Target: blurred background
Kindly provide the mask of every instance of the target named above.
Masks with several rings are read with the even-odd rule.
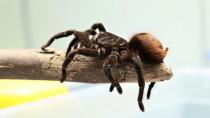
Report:
[[[150,32],[157,36],[162,41],[165,46],[169,47],[169,52],[165,60],[167,64],[173,67],[198,67],[200,66],[205,67],[210,65],[210,1],[206,0],[131,0],[127,1],[117,0],[108,0],[104,1],[100,0],[90,0],[86,1],[78,0],[43,0],[45,1],[37,0],[0,0],[0,42],[0,48],[38,48],[47,41],[50,37],[56,33],[70,29],[84,30],[90,27],[94,22],[102,22],[108,31],[116,34],[128,40],[133,34],[140,32]],[[71,38],[57,40],[51,47],[62,49],[66,48]]]
[[[172,115],[176,118],[181,118],[188,117],[193,118],[206,117],[210,117],[209,111],[210,105],[209,99],[210,95],[210,80],[209,70],[210,62],[210,0],[0,0],[0,49],[33,48],[38,48],[48,40],[52,36],[56,33],[70,29],[84,30],[88,28],[95,22],[102,22],[107,30],[128,40],[133,34],[140,32],[148,32],[152,33],[159,38],[165,47],[169,47],[169,52],[165,59],[166,64],[174,70],[174,77],[169,81],[156,86],[153,98],[153,102],[149,105],[147,103],[148,114],[142,115],[145,117],[151,118],[155,116],[159,116],[164,118]],[[101,100],[100,96],[110,99],[114,99],[113,103],[123,107],[123,103],[116,103],[116,99],[124,100],[132,98],[132,105],[126,104],[131,108],[129,112],[126,113],[127,107],[120,111],[117,106],[112,109],[128,114],[123,117],[137,117],[140,115],[136,105],[136,100],[137,91],[134,91],[135,94],[125,93],[125,98],[115,96],[115,100],[113,97],[103,96],[107,91],[104,92],[103,87],[99,89],[96,87],[87,90],[90,91],[83,91],[78,95],[86,95],[91,91],[96,94],[91,94],[88,100],[91,101],[85,107],[93,105],[90,109],[96,109]],[[66,49],[72,37],[68,37],[55,41],[51,47],[61,49]],[[71,97],[62,97],[57,99],[65,99],[60,107],[56,106],[52,107],[60,112],[64,109],[62,105],[68,104]],[[80,110],[83,106],[76,102],[77,108],[68,106],[66,113],[68,113],[68,108],[75,112]],[[103,115],[96,114],[97,117],[110,117],[106,114],[110,112],[106,102],[104,104],[107,108]],[[12,112],[8,110],[3,112],[8,114],[1,117],[14,117],[18,114]],[[174,101],[180,102],[172,107],[166,107],[170,100],[175,104]],[[134,84],[134,88],[129,85],[125,85],[129,91],[138,88]],[[51,101],[55,102],[56,100],[54,100],[41,102],[40,104],[45,104],[52,105]],[[96,95],[97,92],[100,100],[92,99]],[[162,112],[160,107],[163,102],[162,108],[168,113]],[[108,90],[109,85],[104,85],[106,89],[104,90]],[[18,110],[27,109],[27,111],[30,105],[24,109],[22,107]],[[51,112],[50,112],[45,116],[50,116]],[[83,112],[84,116],[89,114]],[[87,87],[88,85],[78,85]],[[135,111],[138,115],[133,115]],[[84,101],[81,97],[79,100]],[[79,116],[78,114],[74,117]]]

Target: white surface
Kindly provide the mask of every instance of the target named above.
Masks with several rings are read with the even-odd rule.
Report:
[[[123,90],[123,95],[119,95],[115,90],[112,94],[108,92],[109,84],[101,85],[103,84],[94,85],[75,83],[69,83],[74,89],[69,93],[64,95],[51,98],[31,103],[18,106],[0,111],[0,118],[59,118],[57,117],[64,118],[113,118],[117,117],[122,118],[140,118],[138,117],[147,118],[202,118],[210,118],[210,73],[210,69],[183,69],[174,72],[175,74],[173,78],[169,81],[161,82],[156,85],[152,91],[152,95],[150,100],[144,100],[146,112],[142,113],[139,109],[136,101],[138,92],[138,87],[136,83],[130,84],[122,84]]]

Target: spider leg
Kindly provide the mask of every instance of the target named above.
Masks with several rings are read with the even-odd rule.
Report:
[[[44,51],[47,51],[48,53],[48,50],[44,48],[46,48],[49,47],[53,42],[55,39],[59,39],[60,38],[69,36],[75,33],[77,31],[73,30],[66,30],[68,31],[58,33],[56,34],[48,40],[48,42],[42,46],[41,45],[41,49]]]
[[[68,54],[71,50],[72,46],[74,46],[79,42],[77,38],[75,37],[70,43],[66,51],[65,56],[66,58]],[[76,49],[76,48],[75,47],[75,49]]]
[[[77,44],[76,42],[73,48],[73,49],[77,49],[79,44],[80,44],[78,41]],[[79,48],[81,48],[80,46]]]
[[[116,87],[119,94],[122,94],[122,89],[118,81],[113,78],[111,70],[112,70],[112,67],[114,67],[118,61],[118,55],[116,53],[115,51],[115,53],[111,53],[106,61],[103,66],[105,74],[108,78],[111,83],[112,83],[110,87],[110,92],[112,92],[114,88],[115,87]]]
[[[100,56],[100,51],[94,49],[86,48],[78,48],[80,49],[76,49],[70,52],[69,53],[64,61],[62,65],[62,76],[60,80],[61,83],[66,79],[67,75],[66,69],[68,66],[68,65],[73,59],[76,54],[80,54],[82,55],[95,57]]]
[[[142,111],[144,112],[145,108],[144,110],[144,106],[142,102],[143,98],[145,83],[144,78],[142,73],[141,66],[140,58],[137,56],[133,58],[132,57],[132,62],[135,66],[135,68],[138,78],[139,92],[138,97],[137,101],[138,99],[138,103],[139,107],[141,110]]]
[[[67,53],[68,51],[69,52],[70,48],[78,42],[76,40],[78,39],[81,44],[88,48],[90,48],[92,43],[91,42],[89,39],[89,35],[95,35],[96,33],[95,31],[91,29],[92,30],[87,30],[83,32],[78,31],[74,30],[68,30],[64,32],[61,32],[57,34],[50,38],[50,40],[45,44],[41,47],[42,50],[47,51],[45,48],[51,45],[55,39],[59,39],[60,38],[69,36],[73,34],[75,37],[75,39],[71,41],[73,42],[70,43],[68,50],[67,48]],[[69,53],[66,54],[67,55]]]
[[[91,28],[91,29],[96,30],[98,28],[99,31],[102,32],[106,32],[106,30],[103,24],[101,23],[96,23],[92,25]]]
[[[147,94],[147,99],[150,99],[151,91],[155,84],[155,82],[151,82],[148,89]]]

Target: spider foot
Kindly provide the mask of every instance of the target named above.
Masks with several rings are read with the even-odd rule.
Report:
[[[39,53],[44,53],[51,54],[55,53],[55,51],[44,49],[46,48],[41,48],[42,50],[43,51]]]
[[[142,102],[139,102],[138,104],[141,111],[144,112],[145,110],[144,106]]]
[[[150,98],[150,95],[147,95],[147,100],[151,99]]]
[[[119,94],[123,94],[121,93],[123,92],[121,87],[117,87],[117,90]]]
[[[121,93],[123,92],[122,89],[120,85],[116,86],[115,86],[112,84],[111,84],[109,92],[110,91],[111,93],[114,89],[114,87],[116,87],[119,94],[123,94]]]
[[[61,83],[63,83],[65,79],[63,76],[60,80]]]
[[[55,53],[55,51],[47,50],[45,45],[44,44],[41,48],[42,51],[45,51],[41,53]]]
[[[148,91],[146,96],[148,101],[150,98],[150,92]]]
[[[111,83],[110,90],[108,91],[112,92],[114,89],[114,85],[112,84]]]

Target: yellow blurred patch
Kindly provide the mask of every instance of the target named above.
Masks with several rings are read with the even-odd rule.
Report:
[[[0,109],[9,107],[14,106],[20,104],[29,102],[45,98],[52,96],[57,96],[55,95],[63,94],[68,92],[68,86],[57,81],[51,81],[33,80],[10,80],[6,79],[4,80],[0,80]]]

